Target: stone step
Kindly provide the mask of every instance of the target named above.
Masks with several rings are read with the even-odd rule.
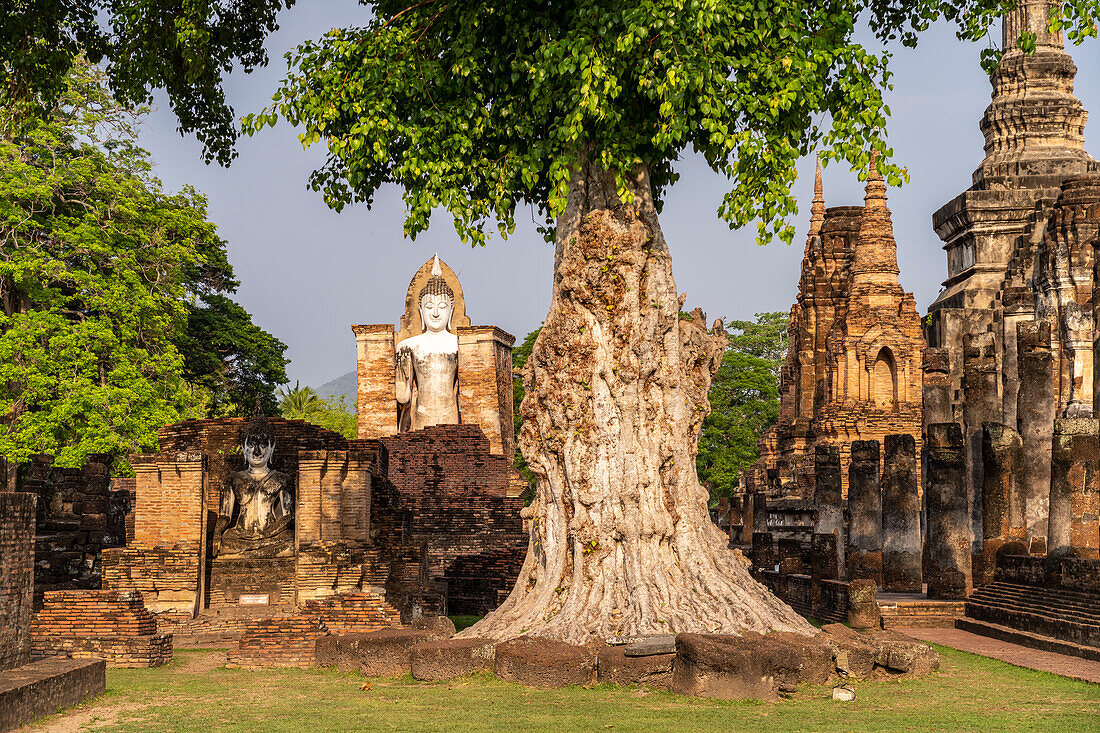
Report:
[[[975,602],[1005,602],[1049,608],[1087,615],[1100,619],[1100,602],[1096,603],[1085,602],[1074,599],[1061,598],[1040,592],[1024,592],[1014,589],[994,589],[980,589],[972,594],[968,600]]]
[[[988,637],[1046,651],[1074,656],[1100,662],[1100,649],[1065,641],[1051,637],[1020,630],[997,624],[969,618],[956,620],[955,628]]]
[[[969,602],[990,605],[1002,605],[1015,608],[1032,609],[1041,612],[1048,612],[1059,616],[1063,615],[1079,617],[1086,622],[1095,623],[1100,623],[1100,609],[1094,609],[1074,604],[1061,603],[1054,599],[1038,597],[1026,597],[1012,594],[988,593],[975,593],[969,598]]]
[[[1011,593],[1023,596],[1031,596],[1040,595],[1047,598],[1056,599],[1060,602],[1086,606],[1100,609],[1100,593],[1093,593],[1057,588],[1050,588],[1039,586],[1010,583],[1000,581],[977,589],[976,593],[992,592],[997,593]]]
[[[1017,609],[967,603],[967,617],[1063,640],[1075,643],[1100,647],[1100,626]]]
[[[1049,619],[1063,621],[1075,624],[1094,626],[1100,626],[1100,619],[1091,616],[1065,612],[1055,608],[1030,606],[1006,600],[998,600],[994,601],[969,601],[966,615],[973,615],[970,611],[970,607],[988,609],[1010,614],[1020,613],[1029,614]]]

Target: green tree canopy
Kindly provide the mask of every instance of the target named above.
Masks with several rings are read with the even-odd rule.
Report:
[[[697,470],[701,482],[710,489],[712,497],[730,496],[738,484],[741,470],[753,464],[759,456],[757,441],[778,420],[780,403],[778,388],[779,373],[785,357],[787,342],[787,314],[779,312],[757,313],[755,321],[732,321],[725,325],[729,336],[729,343],[708,395],[712,411],[704,422],[697,459]]]
[[[297,381],[293,388],[285,387],[279,391],[279,410],[283,417],[303,420],[338,433],[349,439],[357,438],[358,424],[355,407],[347,404],[346,398],[342,395],[323,400],[312,387],[301,387]]]
[[[50,118],[13,137],[0,138],[0,232],[3,243],[0,265],[0,453],[20,462],[37,452],[55,453],[59,465],[79,465],[88,452],[123,454],[157,449],[157,428],[180,419],[215,414],[247,414],[249,398],[266,395],[273,407],[273,385],[285,381],[284,345],[251,324],[248,314],[227,297],[237,288],[224,246],[206,215],[206,200],[191,187],[173,195],[162,190],[145,152],[136,146],[133,125],[141,114],[114,103],[97,70],[79,64]],[[231,321],[242,333],[221,330],[221,318]]]
[[[873,148],[889,156],[883,137],[888,113],[881,93],[890,86],[889,52],[871,52],[853,39],[859,18],[864,18],[878,39],[915,45],[918,33],[939,17],[956,20],[960,36],[977,40],[1014,0],[643,0],[577,0],[570,2],[479,2],[456,0],[373,0],[373,16],[362,27],[337,29],[287,55],[291,71],[267,108],[244,119],[249,134],[282,118],[302,127],[303,145],[326,141],[329,157],[310,182],[336,210],[356,201],[370,206],[379,187],[392,182],[404,189],[407,235],[426,230],[433,209],[447,209],[462,240],[482,243],[493,220],[503,236],[512,231],[518,203],[539,210],[547,227],[564,210],[572,171],[582,156],[615,175],[621,197],[630,198],[629,174],[639,166],[647,167],[658,206],[663,190],[677,179],[672,164],[687,150],[698,152],[731,186],[717,213],[734,227],[758,220],[761,242],[776,234],[790,243],[796,204],[791,193],[796,160],[822,145],[825,160],[843,159],[865,171]],[[1100,3],[1076,2],[1065,5],[1071,38],[1095,35]],[[883,156],[878,163],[893,185],[906,174]]]
[[[263,43],[267,35],[277,29],[277,11],[293,4],[293,0],[54,0],[10,0],[0,5],[0,107],[9,126],[34,118],[47,119],[59,100],[68,92],[67,74],[82,57],[103,65],[109,87],[117,101],[128,106],[149,103],[153,89],[163,89],[184,133],[195,133],[204,147],[204,157],[227,165],[233,157],[238,128],[222,88],[223,75],[238,66],[247,71],[267,64]]]

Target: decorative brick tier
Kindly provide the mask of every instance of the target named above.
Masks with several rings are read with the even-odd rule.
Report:
[[[45,593],[43,609],[36,614],[32,627],[32,651],[37,655],[63,655],[79,658],[101,658],[112,667],[151,667],[167,663],[172,657],[172,634],[157,634],[157,618],[146,609],[141,594],[137,592],[83,591],[53,591]]]
[[[524,505],[516,486],[511,456],[492,455],[488,438],[477,425],[447,425],[381,438],[379,456],[379,480],[372,503],[372,525],[377,531],[392,570],[388,591],[394,603],[405,609],[407,595],[421,595],[425,586],[447,595],[446,613],[484,613],[496,607],[514,584],[527,549],[528,539],[519,513]]]
[[[61,657],[51,657],[33,662],[15,669],[0,672],[0,732],[8,731],[103,693],[105,689],[105,664],[102,660],[72,659]]]
[[[249,623],[236,649],[231,649],[227,655],[227,668],[254,668],[277,667],[308,668],[314,665],[316,640],[326,634],[316,620],[302,615],[282,618],[260,619]]]
[[[293,616],[252,620],[246,625],[237,647],[229,652],[226,666],[248,668],[281,667],[309,668],[315,664],[315,640],[330,633],[343,634],[369,632],[400,625],[400,612],[385,602],[381,596],[372,593],[350,592],[304,603],[300,613]]]

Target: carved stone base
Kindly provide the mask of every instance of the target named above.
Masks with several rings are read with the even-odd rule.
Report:
[[[295,568],[296,562],[294,558],[261,558],[239,559],[218,557],[211,562],[208,601],[208,608],[238,607],[242,609],[254,607],[258,610],[274,607],[293,608],[295,600]]]

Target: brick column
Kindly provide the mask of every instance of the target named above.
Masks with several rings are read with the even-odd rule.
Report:
[[[983,585],[993,582],[997,553],[1009,542],[1020,543],[1019,550],[1012,554],[1018,554],[1025,549],[1026,530],[1020,493],[1018,489],[1018,478],[1022,447],[1022,442],[1018,432],[1009,427],[995,423],[986,423],[983,428],[983,571],[980,578],[975,570],[974,585]]]
[[[926,581],[928,586],[927,593],[929,598],[947,600],[964,600],[972,587],[972,528],[965,489],[965,457],[966,445],[959,425],[955,423],[939,423],[930,425],[924,448],[928,470],[925,481],[928,520]]]
[[[752,512],[753,519],[752,528],[752,560],[755,567],[769,570],[774,569],[776,562],[776,556],[773,535],[768,531],[767,520],[767,491],[762,489],[753,493],[752,498],[753,507]]]
[[[298,484],[296,493],[295,522],[295,540],[298,547],[309,545],[321,541],[322,537],[321,531],[322,477],[327,457],[325,451],[298,451]]]
[[[515,337],[494,326],[477,326],[457,328],[459,347],[458,370],[459,408],[461,423],[479,425],[490,441],[490,450],[492,454],[512,456],[515,448],[512,392],[512,348]]]
[[[752,488],[751,483],[745,493],[741,496],[742,505],[742,517],[739,541],[742,546],[751,544],[751,537],[755,521],[754,512],[754,505]]]
[[[1050,346],[1050,324],[1044,320],[1017,324],[1018,391],[1017,396],[1017,428],[1022,440],[1022,453],[1018,486],[1024,506],[1029,552],[1036,554],[1045,554],[1051,466],[1051,449],[1057,404],[1054,391],[1052,357]]]
[[[920,593],[922,589],[922,544],[920,514],[920,500],[917,481],[915,439],[909,434],[886,435],[884,469],[882,483],[883,584],[886,591]]]
[[[31,626],[33,614],[36,497],[30,492],[0,492],[0,671],[21,666],[31,661]]]
[[[1056,420],[1053,439],[1047,543],[1047,558],[1056,559],[1070,555],[1087,558],[1097,558],[1100,547],[1098,511],[1098,489],[1100,461],[1100,421],[1088,418],[1073,418]]]
[[[393,324],[352,325],[356,339],[357,364],[358,439],[378,438],[397,433],[398,428],[395,383],[395,337]]]
[[[870,579],[877,585],[882,585],[882,551],[883,547],[882,510],[880,487],[880,443],[876,440],[852,441],[849,474],[848,513],[849,517],[846,562],[849,579]]]

